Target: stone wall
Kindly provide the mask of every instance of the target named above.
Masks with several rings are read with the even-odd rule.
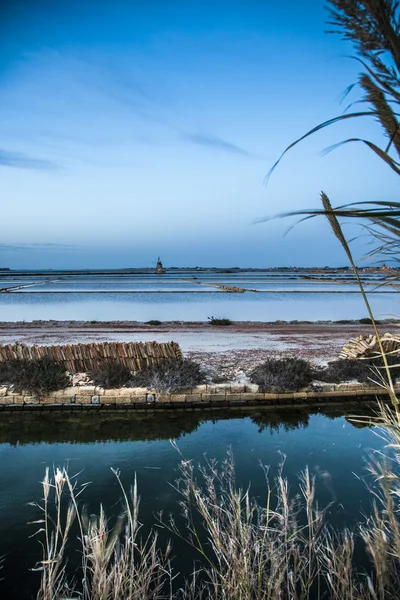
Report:
[[[122,407],[136,409],[159,408],[204,408],[237,406],[278,405],[309,403],[317,403],[327,401],[336,401],[341,402],[366,399],[370,401],[377,397],[385,397],[388,393],[381,387],[366,387],[361,384],[326,384],[318,390],[304,390],[299,392],[283,393],[276,394],[260,392],[257,385],[221,385],[203,385],[187,390],[167,395],[158,395],[144,388],[131,388],[105,389],[93,386],[75,386],[40,397],[26,394],[18,394],[11,391],[6,387],[0,387],[0,409],[18,409],[22,408],[33,409],[42,407],[57,408],[79,408]],[[400,392],[399,386],[396,392]]]

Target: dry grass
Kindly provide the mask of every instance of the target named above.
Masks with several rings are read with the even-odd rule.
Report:
[[[369,492],[373,501],[373,513],[354,531],[334,531],[326,524],[325,510],[319,510],[315,497],[315,481],[306,469],[300,477],[299,491],[292,493],[282,473],[271,483],[265,466],[266,492],[262,503],[252,498],[249,490],[240,489],[236,484],[233,458],[230,453],[220,466],[213,460],[198,468],[181,455],[180,476],[175,486],[180,498],[179,504],[184,525],[179,527],[174,516],[159,516],[157,526],[186,541],[198,557],[191,577],[176,592],[170,558],[171,546],[161,551],[155,529],[143,540],[139,538],[140,525],[138,516],[139,502],[136,481],[129,495],[124,489],[116,472],[123,499],[123,511],[114,527],[110,528],[102,505],[97,516],[90,516],[78,507],[78,498],[83,491],[64,469],[54,471],[54,482],[50,481],[48,470],[43,482],[44,496],[39,533],[43,539],[43,558],[38,566],[42,574],[37,600],[58,600],[75,597],[87,600],[163,600],[319,600],[326,597],[335,600],[390,600],[400,598],[400,477],[400,413],[387,358],[384,353],[374,317],[357,270],[337,219],[331,214],[330,222],[349,257],[380,345],[385,372],[382,382],[392,400],[392,406],[381,406],[374,422],[393,454],[392,461],[381,458],[370,465],[373,484]],[[78,522],[82,557],[80,587],[67,577],[68,541],[74,519]],[[356,565],[355,542],[364,549],[369,561],[368,570],[360,573]],[[331,206],[326,198],[325,208]]]
[[[202,480],[200,484],[196,481],[194,465],[189,461],[182,461],[180,467],[181,477],[177,485],[181,498],[181,507],[186,526],[184,538],[198,553],[201,558],[201,585],[191,585],[187,590],[187,598],[200,598],[228,600],[283,598],[308,598],[318,574],[318,555],[320,551],[323,513],[315,509],[313,502],[315,494],[314,481],[306,470],[301,479],[301,496],[290,497],[287,481],[279,474],[272,488],[268,480],[268,470],[264,470],[266,477],[266,498],[263,507],[251,498],[249,490],[236,488],[233,458],[230,453],[219,469],[215,462],[208,462],[205,468],[198,468]],[[174,535],[181,535],[172,516],[166,525]]]
[[[41,571],[41,583],[36,600],[62,600],[83,598],[89,600],[111,600],[124,599],[135,600],[168,598],[163,589],[170,587],[171,572],[169,566],[170,545],[162,552],[158,546],[157,534],[153,532],[144,539],[139,538],[140,524],[138,518],[139,501],[136,482],[129,494],[122,488],[118,471],[115,475],[121,486],[123,501],[123,511],[119,516],[114,527],[110,528],[103,506],[99,505],[99,515],[88,515],[85,508],[79,509],[78,500],[85,487],[78,487],[77,481],[69,476],[67,471],[57,469],[50,480],[48,469],[42,483],[44,493],[43,504],[37,505],[42,510],[43,518],[36,522],[41,525],[37,533],[41,536],[43,551],[42,559],[37,566],[37,570]],[[79,576],[80,586],[76,582],[76,578],[67,573],[67,564],[70,551],[67,546],[74,521],[78,524],[81,561]]]
[[[179,590],[175,590],[170,543],[162,551],[155,529],[142,539],[140,535],[139,500],[136,482],[128,495],[120,483],[119,472],[114,472],[121,487],[123,510],[111,528],[101,504],[98,515],[88,515],[84,507],[78,507],[85,488],[64,469],[55,471],[51,479],[47,470],[43,483],[44,498],[41,507],[43,513],[38,533],[42,542],[43,556],[37,567],[41,572],[41,584],[36,600],[84,599],[89,600],[163,600],[278,600],[282,599],[305,600],[328,598],[336,600],[384,600],[398,598],[400,593],[400,527],[398,517],[400,490],[397,468],[400,430],[396,415],[390,408],[382,406],[379,417],[382,433],[394,451],[394,465],[376,461],[370,468],[376,485],[370,492],[374,500],[373,514],[354,531],[335,532],[326,525],[325,514],[329,507],[319,510],[315,497],[315,482],[307,469],[300,476],[298,489],[293,492],[281,472],[271,483],[267,467],[262,467],[265,475],[265,496],[260,503],[251,497],[250,489],[243,490],[236,485],[234,462],[231,452],[221,464],[211,460],[199,467],[181,457],[179,475],[175,488],[180,498],[180,525],[173,515],[159,515],[156,525],[185,541],[198,556],[191,575]],[[69,546],[76,525],[78,529],[80,565],[79,572],[71,574],[67,567],[72,551]],[[355,564],[355,541],[363,545],[371,565],[365,573],[359,573]]]

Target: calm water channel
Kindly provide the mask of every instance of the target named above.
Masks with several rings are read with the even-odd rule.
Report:
[[[334,500],[329,513],[330,521],[338,526],[355,524],[370,507],[364,483],[358,478],[366,475],[366,460],[371,448],[382,449],[384,444],[369,427],[356,427],[349,422],[349,415],[362,412],[362,405],[345,409],[338,407],[325,407],[311,411],[303,409],[257,409],[247,412],[232,410],[214,412],[178,411],[144,414],[97,411],[93,413],[0,413],[0,555],[6,555],[0,583],[0,598],[24,600],[33,597],[39,574],[29,571],[40,556],[40,547],[36,538],[29,538],[37,526],[26,524],[40,517],[38,510],[27,503],[40,500],[42,496],[40,483],[46,467],[69,465],[70,474],[81,472],[78,480],[93,482],[84,494],[91,511],[97,511],[99,502],[104,502],[108,515],[117,514],[120,495],[111,467],[121,469],[124,484],[129,485],[137,472],[141,501],[141,520],[148,527],[153,521],[153,514],[160,510],[177,512],[177,496],[170,484],[176,479],[179,456],[168,440],[175,439],[185,458],[202,461],[204,455],[221,460],[230,445],[234,453],[239,484],[246,486],[250,481],[252,493],[263,501],[265,492],[264,477],[259,463],[271,465],[271,474],[275,474],[286,454],[285,472],[295,491],[298,473],[308,465],[317,478],[318,499],[323,506]],[[190,573],[193,557],[182,542],[174,539],[175,569],[186,574]]]

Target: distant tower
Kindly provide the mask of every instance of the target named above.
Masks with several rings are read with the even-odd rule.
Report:
[[[158,257],[157,266],[155,272],[155,274],[163,274],[165,273],[165,269],[163,267],[162,263],[160,259],[160,257]]]

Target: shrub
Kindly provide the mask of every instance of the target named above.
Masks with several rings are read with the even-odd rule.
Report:
[[[182,360],[169,360],[159,364],[150,366],[143,370],[136,373],[133,378],[133,383],[140,387],[145,387],[166,393],[172,391],[193,387],[205,382],[205,376],[199,364],[188,359]]]
[[[213,317],[208,317],[209,323],[210,325],[215,326],[227,326],[232,325],[232,321],[230,319],[226,318],[216,318],[212,316]]]
[[[129,368],[119,361],[107,361],[99,364],[95,370],[94,368],[91,374],[94,384],[106,388],[117,388],[129,385],[132,379],[132,374]]]
[[[27,391],[31,393],[40,395],[66,388],[70,383],[70,379],[63,365],[47,357],[43,357],[37,360],[13,359],[1,364],[0,369],[0,382],[5,383],[12,384],[15,391],[18,392]]]
[[[285,357],[287,358],[277,359],[271,358],[254,368],[250,375],[250,379],[253,383],[257,384],[264,390],[268,392],[275,392],[294,391],[307,386],[311,383],[313,376],[311,365],[305,360],[292,357]]]
[[[400,378],[400,356],[396,355],[386,354],[386,359],[390,369],[391,378],[394,381]],[[371,360],[371,364],[379,368],[380,373],[385,374],[384,365],[382,357],[378,357],[377,359]]]
[[[367,317],[359,319],[359,323],[361,324],[365,324],[372,325],[372,321],[371,318]],[[375,321],[376,324],[380,324],[380,321],[376,320]]]
[[[227,376],[225,375],[217,374],[212,377],[212,383],[218,384],[222,384],[229,383],[229,380]]]
[[[381,357],[376,358],[362,359],[340,359],[330,362],[327,367],[323,369],[315,370],[313,374],[315,378],[321,381],[333,383],[339,383],[351,380],[356,380],[361,383],[372,385],[374,381],[381,381],[376,369],[378,368],[381,375],[386,379],[386,375],[383,361]],[[391,355],[386,355],[387,361],[390,368],[391,377],[394,381],[400,377],[400,357],[396,357]]]
[[[328,363],[327,367],[318,369],[315,370],[313,374],[315,379],[330,383],[339,383],[351,380],[355,380],[366,383],[371,375],[371,369],[367,362],[363,360],[351,359],[339,359]]]
[[[162,322],[158,320],[150,320],[144,323],[150,325],[154,326],[157,326],[162,324]]]

